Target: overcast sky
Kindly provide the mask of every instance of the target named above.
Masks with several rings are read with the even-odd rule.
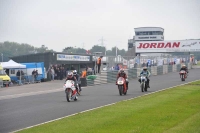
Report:
[[[0,0],[0,42],[9,41],[20,43],[27,43],[36,47],[43,45],[60,53],[64,47],[71,46],[89,49],[94,45],[101,44],[101,38],[105,39],[104,44],[109,50],[112,47],[117,46],[118,48],[127,50],[127,41],[134,36],[134,28],[139,27],[146,27],[151,26],[164,28],[164,32],[165,40],[171,40],[194,39],[200,38],[200,0]]]

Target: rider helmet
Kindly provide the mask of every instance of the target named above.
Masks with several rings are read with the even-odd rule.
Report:
[[[71,72],[69,72],[68,75],[69,78],[72,78],[73,77],[73,73]]]
[[[147,67],[143,67],[143,70],[146,71],[147,69]]]
[[[181,66],[184,68],[187,66],[184,64]]]
[[[77,75],[77,71],[75,69],[73,72],[73,75]]]
[[[122,73],[124,73],[124,69],[122,67],[119,72]]]

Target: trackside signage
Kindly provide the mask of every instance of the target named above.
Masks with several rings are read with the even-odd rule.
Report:
[[[61,54],[57,54],[57,60],[64,61],[90,61],[90,56],[86,56],[76,55],[69,55]]]
[[[136,53],[140,53],[157,52],[191,52],[200,51],[200,40],[183,40],[181,41],[147,41],[139,42],[135,42],[135,45]]]

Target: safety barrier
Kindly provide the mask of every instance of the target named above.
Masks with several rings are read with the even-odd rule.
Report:
[[[157,73],[158,75],[162,75],[163,73],[163,66],[157,66]]]
[[[168,65],[168,73],[173,72],[173,65]]]
[[[157,67],[156,66],[152,66],[151,69],[151,75],[157,75]]]
[[[169,73],[168,72],[168,65],[163,65],[163,74]]]
[[[176,67],[177,65],[176,71],[179,71],[181,68],[181,64],[177,64]]]
[[[173,65],[173,72],[176,72],[177,70],[177,66],[175,65]]]

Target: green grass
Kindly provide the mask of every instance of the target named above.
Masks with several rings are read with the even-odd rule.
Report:
[[[198,60],[197,65],[200,66],[200,61],[199,62]]]
[[[111,106],[107,106],[102,108],[87,112],[78,114],[64,119],[35,127],[21,131],[19,133],[199,133],[200,131],[200,81],[192,83],[182,86],[149,95],[126,101],[122,101],[115,104]]]

